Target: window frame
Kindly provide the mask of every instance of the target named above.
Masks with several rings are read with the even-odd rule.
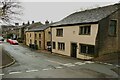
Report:
[[[63,42],[58,42],[58,50],[65,51],[65,43]]]
[[[30,32],[30,36],[31,38],[31,34]]]
[[[79,26],[79,35],[91,35],[91,25],[82,25],[84,26]]]
[[[108,35],[112,37],[116,37],[117,33],[117,29],[118,21],[117,19],[111,19],[110,21],[109,19],[109,24],[108,31]],[[111,26],[111,21],[116,21],[115,29],[113,30],[115,30],[114,33],[115,34],[111,34],[110,30]],[[112,28],[113,28],[113,27],[112,26]]]
[[[34,44],[37,45],[37,40],[36,41],[35,39]]]
[[[39,34],[39,39],[41,39],[41,34]]]
[[[51,46],[51,41],[47,41],[47,46]]]
[[[80,43],[79,46],[80,46],[79,49],[80,50],[79,53],[82,54],[90,55],[95,54],[95,45],[83,44]],[[86,48],[85,52],[84,50],[83,52],[81,48],[82,48],[83,45],[85,49]],[[93,49],[93,51],[89,51],[89,50]],[[90,49],[90,47],[94,47],[92,48]]]
[[[56,36],[59,37],[63,37],[63,28],[57,28],[56,31]],[[62,30],[62,34],[61,31],[60,30]]]
[[[52,49],[56,49],[56,42],[53,41],[52,44]]]
[[[37,34],[35,32],[35,39],[37,39]]]
[[[41,50],[41,41],[39,41],[39,47]]]

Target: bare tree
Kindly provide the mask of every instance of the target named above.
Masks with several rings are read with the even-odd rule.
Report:
[[[4,22],[11,23],[9,22],[14,22],[16,20],[20,20],[20,18],[18,16],[22,14],[22,5],[21,7],[20,2],[13,0],[15,1],[11,0],[1,0],[0,3],[0,23]]]

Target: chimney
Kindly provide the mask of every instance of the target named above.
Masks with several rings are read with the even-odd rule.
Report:
[[[49,21],[47,19],[45,22],[45,25],[48,25],[49,23]]]
[[[29,20],[27,24],[30,25],[30,24]]]
[[[32,25],[34,22],[35,21],[32,21]]]
[[[23,25],[25,25],[24,21],[22,24]]]
[[[19,23],[15,23],[15,26],[19,26]]]

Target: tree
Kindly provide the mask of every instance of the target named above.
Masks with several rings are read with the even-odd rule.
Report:
[[[1,0],[0,3],[0,23],[4,22],[11,23],[9,22],[14,22],[16,20],[20,20],[19,15],[23,14],[22,13],[22,5],[21,7],[20,2],[13,0]]]

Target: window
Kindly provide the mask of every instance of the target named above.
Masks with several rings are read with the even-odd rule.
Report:
[[[116,35],[116,31],[117,21],[115,20],[110,20],[109,31],[109,35],[114,36]]]
[[[39,39],[41,39],[41,34],[39,34]]]
[[[80,53],[92,54],[96,52],[94,52],[95,50],[94,49],[94,45],[90,45],[80,44]]]
[[[51,34],[50,30],[48,33],[49,34]]]
[[[57,29],[57,30],[56,34],[57,32],[56,36],[58,36],[62,37],[63,35],[63,29]]]
[[[30,44],[32,44],[32,40],[30,38]]]
[[[79,34],[82,35],[90,35],[90,34],[91,28],[90,30],[91,26],[81,26],[79,29]]]
[[[30,36],[31,38],[31,34],[30,32]]]
[[[29,36],[28,32],[27,34],[27,38]]]
[[[35,40],[37,38],[37,34],[35,32]]]
[[[65,43],[58,42],[58,50],[65,50]]]
[[[47,43],[47,46],[51,46],[51,42],[49,40]]]
[[[53,49],[56,49],[56,44],[57,43],[53,42]]]
[[[41,48],[41,41],[39,41],[39,48]]]
[[[37,44],[37,40],[35,40],[35,46]]]

